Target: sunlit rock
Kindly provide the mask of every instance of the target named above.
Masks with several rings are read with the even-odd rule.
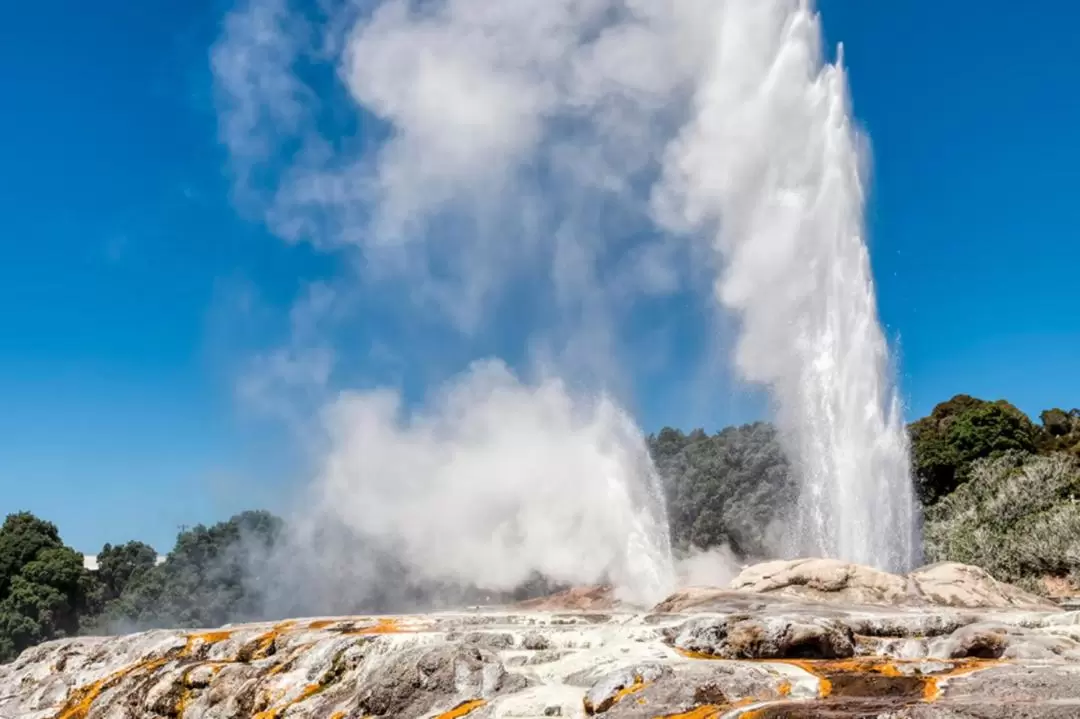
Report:
[[[1080,617],[996,581],[975,568],[944,564],[899,577],[836,562],[814,560],[749,567],[734,584],[760,591],[697,588],[681,591],[651,610],[617,604],[607,588],[580,588],[522,605],[417,615],[322,618],[248,624],[203,631],[156,631],[111,638],[77,638],[42,644],[0,668],[0,717],[35,719],[522,719],[599,716],[614,719],[674,719],[854,717],[941,719],[1080,716]]]

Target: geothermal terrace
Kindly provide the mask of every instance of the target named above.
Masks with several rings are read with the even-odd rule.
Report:
[[[583,588],[513,606],[416,615],[321,618],[229,626],[209,631],[154,631],[120,637],[64,639],[35,647],[0,670],[0,717],[26,719],[186,718],[323,719],[398,718],[471,719],[603,716],[613,719],[677,719],[841,717],[921,718],[1080,717],[1080,615],[996,581],[977,568],[955,564],[933,565],[902,577],[832,560],[796,560],[748,567],[728,589],[693,588],[680,591],[646,612],[620,605],[606,587]]]

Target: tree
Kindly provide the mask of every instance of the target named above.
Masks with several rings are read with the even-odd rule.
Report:
[[[1067,411],[1055,408],[1041,412],[1040,417],[1042,425],[1038,445],[1041,452],[1052,452],[1056,451],[1067,452],[1080,458],[1080,408]]]
[[[691,547],[705,548],[725,544],[738,554],[760,557],[769,553],[771,541],[769,536],[776,520],[783,514],[795,492],[786,461],[778,442],[775,429],[767,423],[756,423],[739,427],[728,427],[712,437],[697,429],[688,436],[667,427],[649,441],[651,452],[665,485],[672,539],[676,546],[685,549]]]
[[[25,511],[9,515],[0,529],[0,662],[11,659],[23,650],[39,642],[75,634],[79,630],[80,617],[87,611],[93,591],[93,583],[83,566],[82,555],[62,543],[55,525]]]
[[[42,551],[46,549],[62,547],[57,527],[52,523],[40,519],[28,512],[19,512],[7,516],[0,530],[0,597],[4,596],[9,582],[19,573],[24,566],[35,558]]]
[[[156,563],[157,555],[153,547],[139,541],[131,541],[115,547],[106,543],[97,557],[97,577],[103,588],[105,601],[110,601],[120,597],[130,582],[138,580],[143,574],[152,570]]]
[[[283,524],[280,519],[265,511],[248,511],[209,527],[200,524],[178,535],[175,547],[161,564],[132,574],[120,595],[107,605],[106,614],[107,621],[127,626],[215,626],[242,618],[253,618],[259,613],[258,598],[252,581],[280,536]]]
[[[1074,586],[1080,585],[1080,503],[1080,461],[1061,452],[1040,456],[1017,452],[1008,452],[996,458],[979,460],[972,465],[969,480],[927,510],[924,530],[927,560],[932,562],[945,560],[976,564],[1002,580],[1017,583],[1036,591],[1045,591],[1044,578],[1069,578]]]
[[[972,463],[978,459],[998,457],[1009,451],[1033,452],[1036,448],[1037,429],[1025,414],[1004,400],[990,402],[964,395],[957,395],[948,401],[937,405],[928,417],[922,418],[910,426],[914,467],[920,499],[926,504],[932,504],[951,492],[968,479]]]

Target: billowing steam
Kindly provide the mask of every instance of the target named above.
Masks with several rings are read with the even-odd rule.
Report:
[[[478,363],[441,394],[424,413],[408,415],[394,393],[343,394],[326,412],[333,448],[318,486],[320,515],[332,517],[382,546],[395,548],[397,557],[423,577],[446,581],[466,578],[485,589],[510,590],[527,582],[533,573],[583,585],[606,577],[630,598],[648,602],[670,588],[673,579],[659,487],[639,428],[607,398],[572,398],[559,380],[545,380],[525,386],[499,362]]]
[[[536,573],[561,582],[613,581],[634,598],[654,598],[674,581],[657,482],[639,430],[614,398],[631,401],[636,362],[655,353],[655,337],[631,330],[693,299],[731,311],[742,325],[734,359],[740,376],[769,389],[788,452],[803,480],[802,518],[789,550],[821,552],[897,569],[915,557],[906,449],[876,311],[862,224],[865,179],[841,67],[822,61],[820,23],[806,0],[403,0],[323,2],[305,9],[281,0],[246,0],[229,18],[213,57],[223,129],[244,208],[257,208],[280,237],[349,254],[361,303],[392,296],[408,319],[452,329],[455,341],[483,356],[511,336],[530,381],[522,382],[499,360],[453,368],[457,376],[420,407],[405,407],[397,389],[330,397],[324,415],[330,444],[302,526],[341,526],[344,537],[364,536],[420,578],[508,590]],[[379,581],[360,568],[357,581]],[[350,551],[322,544],[325,553]]]

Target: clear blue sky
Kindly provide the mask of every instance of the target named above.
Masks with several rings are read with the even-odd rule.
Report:
[[[269,338],[257,328],[231,326],[227,309],[256,287],[261,312],[285,311],[305,279],[324,273],[332,261],[303,246],[288,246],[238,215],[230,203],[224,151],[219,147],[207,55],[228,5],[208,0],[164,0],[156,3],[104,0],[93,5],[63,0],[53,3],[7,3],[0,12],[0,80],[5,94],[0,119],[0,213],[0,513],[27,508],[56,522],[67,540],[82,551],[95,552],[103,542],[139,538],[167,551],[178,525],[220,519],[238,509],[275,504],[300,464],[277,431],[238,412],[233,394],[233,360]],[[913,419],[956,392],[1010,400],[1032,415],[1049,406],[1080,407],[1080,62],[1074,42],[1080,9],[1067,1],[962,3],[821,0],[829,42],[844,41],[857,115],[872,137],[874,152],[874,193],[870,209],[873,259],[882,316],[891,337],[900,338],[902,387]],[[648,430],[679,420],[655,397],[642,401]]]

